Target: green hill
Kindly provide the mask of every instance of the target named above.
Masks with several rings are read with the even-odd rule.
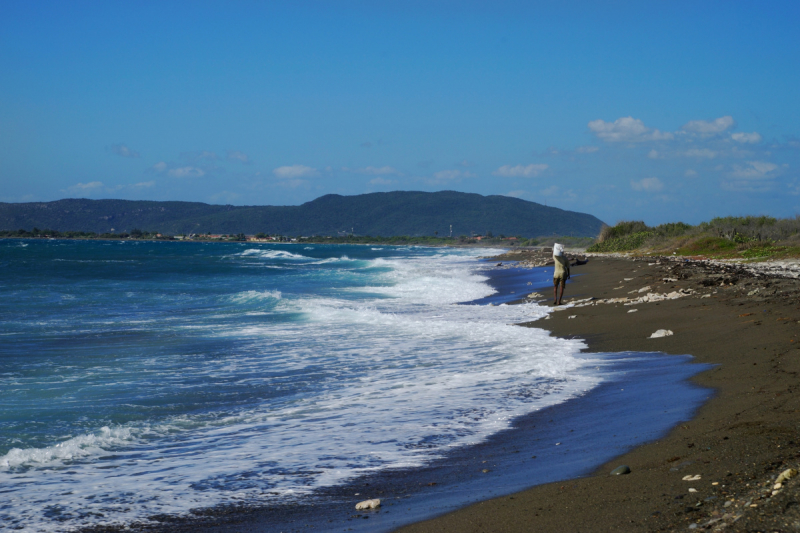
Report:
[[[39,228],[63,231],[121,232],[135,229],[173,234],[207,233],[260,233],[291,235],[335,235],[341,232],[353,232],[358,235],[395,236],[449,235],[451,224],[454,236],[487,233],[529,237],[551,235],[596,236],[604,223],[592,215],[564,210],[505,196],[488,196],[450,191],[432,193],[397,191],[352,196],[326,195],[299,206],[246,206],[214,205],[192,202],[173,202],[71,199],[40,203],[0,203],[0,230],[10,230]]]

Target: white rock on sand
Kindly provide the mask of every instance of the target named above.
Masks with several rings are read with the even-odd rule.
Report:
[[[360,510],[373,509],[378,507],[382,504],[380,499],[371,499],[367,500],[358,503],[355,507],[356,510]]]
[[[671,330],[663,329],[659,329],[650,336],[649,338],[658,338],[662,337],[671,336],[674,334]]]

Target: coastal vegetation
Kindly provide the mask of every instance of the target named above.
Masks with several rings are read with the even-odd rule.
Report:
[[[630,252],[710,257],[724,259],[752,259],[800,257],[800,216],[782,219],[766,216],[748,216],[738,217],[731,216],[715,218],[694,226],[680,222],[650,227],[641,221],[622,221],[613,226],[607,226],[602,229],[595,243],[586,249],[590,252]]]

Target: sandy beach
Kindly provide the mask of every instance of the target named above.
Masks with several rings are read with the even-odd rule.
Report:
[[[713,368],[692,378],[697,384],[714,389],[715,394],[692,419],[678,425],[667,436],[606,463],[588,477],[534,487],[523,492],[482,502],[443,516],[400,529],[404,533],[428,532],[549,531],[674,531],[700,528],[713,531],[795,531],[800,529],[800,478],[791,479],[776,490],[774,483],[780,472],[800,466],[800,403],[797,380],[800,364],[798,280],[775,275],[756,275],[751,268],[679,260],[633,259],[592,257],[587,265],[576,267],[566,293],[569,302],[583,301],[584,307],[567,307],[529,326],[544,327],[559,337],[583,337],[594,352],[657,351],[669,354],[691,354],[699,362],[713,364]],[[647,294],[671,295],[675,298],[627,305],[607,299],[638,299]],[[630,466],[631,474],[618,476],[608,475],[620,465]],[[660,328],[674,332],[668,337],[648,338]],[[553,300],[550,291],[542,291],[543,297]],[[504,257],[522,260],[522,255]]]

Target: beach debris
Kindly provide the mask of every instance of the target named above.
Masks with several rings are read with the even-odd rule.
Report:
[[[621,465],[610,472],[610,475],[625,475],[631,473],[631,470],[629,466],[625,465]]]
[[[671,330],[663,329],[659,329],[650,336],[649,338],[659,338],[673,335],[673,333]]]
[[[356,510],[375,509],[381,505],[381,499],[370,499],[358,503],[355,507]]]
[[[624,281],[630,281],[634,279],[635,278],[624,278]]]
[[[577,317],[577,315],[572,315],[567,317],[569,318],[567,319],[573,319]]]
[[[687,475],[682,478],[683,481],[697,481],[701,479],[701,475]]]
[[[649,285],[638,290],[639,293],[645,292],[651,290],[651,288]]]
[[[626,312],[628,313],[633,313],[638,311],[638,309],[631,309]]]
[[[793,468],[789,468],[781,473],[776,480],[776,484],[781,483],[792,478],[796,476],[798,472]]]
[[[689,488],[687,492],[694,493],[698,492],[697,489],[693,488]]]

